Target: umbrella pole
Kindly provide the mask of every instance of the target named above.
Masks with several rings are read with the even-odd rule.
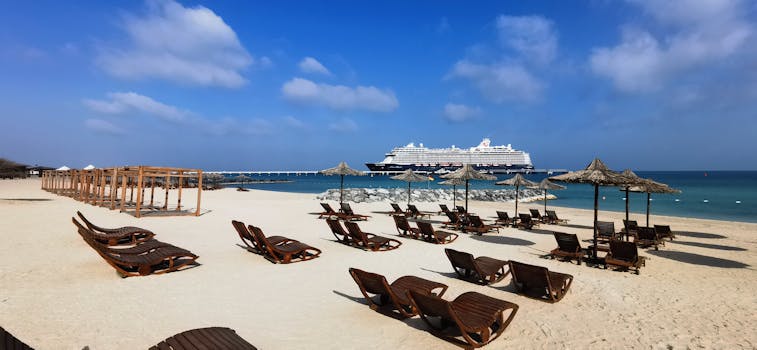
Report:
[[[408,180],[408,200],[407,204],[409,205],[410,204],[411,190],[411,184]]]
[[[649,227],[649,219],[650,201],[650,196],[651,196],[650,192],[647,192],[647,196],[646,219],[646,226]]]
[[[465,204],[466,214],[468,211],[468,200],[469,184],[469,180],[466,179],[465,196]]]
[[[516,186],[516,193],[515,210],[515,217],[519,217],[518,213],[518,209],[519,191],[519,186]]]
[[[453,207],[456,207],[456,187],[457,186],[453,185],[453,192],[452,190],[453,198]]]
[[[343,185],[344,175],[340,175],[340,205],[343,204]]]
[[[626,222],[630,221],[629,220],[629,204],[630,200],[629,195],[629,187],[625,187],[625,198],[626,196],[625,204],[626,216],[625,214]],[[628,227],[624,227],[626,228],[626,233],[625,231],[626,237],[626,241],[628,241],[630,232],[629,233]]]
[[[597,260],[597,231],[598,211],[598,190],[599,186],[598,184],[594,184],[594,216],[593,239],[593,258]]]
[[[546,216],[547,204],[547,191],[548,190],[544,189],[544,210]]]

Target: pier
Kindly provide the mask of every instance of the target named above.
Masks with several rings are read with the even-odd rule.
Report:
[[[240,170],[238,171],[205,171],[205,173],[218,174],[231,174],[264,175],[283,175],[290,176],[315,175],[319,173],[319,171],[311,170],[264,170],[260,171],[256,170]],[[514,169],[512,170],[500,170],[489,173],[496,174],[513,174],[517,173],[528,174],[549,174],[547,175],[566,173],[568,169]],[[402,173],[398,171],[363,171],[367,175],[394,175]],[[418,171],[417,173],[423,174],[442,175],[447,173],[426,172]]]

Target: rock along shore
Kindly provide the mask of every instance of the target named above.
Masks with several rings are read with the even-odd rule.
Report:
[[[401,203],[407,201],[407,189],[393,188],[346,188],[344,191],[344,201],[359,203],[366,202],[377,202],[384,201]],[[426,202],[435,203],[453,200],[453,194],[451,189],[412,189],[410,197],[412,202]],[[469,190],[469,200],[501,202],[509,202],[515,200],[515,189],[507,189],[497,190],[487,189],[485,190]],[[543,190],[527,189],[520,189],[519,202],[531,202],[544,199]],[[340,194],[338,189],[330,189],[316,196],[317,200],[324,200],[339,201]],[[456,197],[457,200],[465,200],[464,190],[457,190]],[[547,193],[547,199],[557,199],[556,195]]]

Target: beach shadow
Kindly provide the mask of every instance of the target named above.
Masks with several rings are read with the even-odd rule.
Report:
[[[683,236],[695,238],[719,239],[727,238],[727,237],[719,234],[707,233],[700,232],[680,231],[674,231],[675,236]]]
[[[46,201],[52,201],[52,199],[44,198],[0,198],[0,200],[9,201],[25,201],[29,202]]]
[[[336,290],[332,290],[333,293],[337,295],[341,296],[354,302],[362,304],[367,306],[368,304],[365,298],[361,297],[356,297],[349,295],[346,294]]]
[[[517,229],[522,232],[523,232],[539,234],[552,235],[554,231],[541,229],[535,229],[535,228],[530,230],[524,229]]]
[[[558,226],[567,227],[581,229],[593,229],[593,227],[588,225],[567,224],[561,224],[559,225],[555,225]]]
[[[534,245],[534,242],[522,239],[504,236],[499,235],[495,236],[491,235],[485,235],[481,236],[475,235],[471,235],[470,237],[475,240],[491,243],[500,244],[510,245],[525,246]]]
[[[671,242],[665,242],[668,243],[679,244],[683,245],[713,249],[723,250],[730,251],[747,251],[747,249],[740,247],[729,246],[725,245],[711,244],[695,242],[675,240]]]
[[[444,272],[432,270],[421,267],[420,269],[425,271],[435,273],[445,277],[456,279],[460,279],[459,275],[454,272]]]
[[[719,258],[703,255],[693,253],[661,250],[657,251],[651,250],[646,253],[656,256],[669,259],[691,264],[724,268],[748,268],[749,265],[737,261]]]

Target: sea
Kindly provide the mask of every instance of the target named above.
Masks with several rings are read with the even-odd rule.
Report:
[[[747,222],[757,222],[757,171],[637,171],[638,176],[664,183],[683,192],[676,194],[651,194],[650,211],[652,215],[661,215]],[[255,175],[245,174],[256,180],[285,180],[289,182],[271,183],[246,183],[243,187],[263,190],[317,194],[333,188],[339,188],[340,177],[315,174],[290,174]],[[549,201],[548,205],[588,209],[593,209],[593,186],[586,184],[563,184],[567,189],[548,192],[557,196],[557,199]],[[385,175],[368,175],[364,176],[346,176],[344,182],[345,188],[407,188],[407,183],[391,179]],[[605,211],[625,212],[625,192],[616,187],[600,187],[599,209]],[[629,206],[633,218],[642,222],[646,211],[647,193],[629,193]],[[470,181],[470,189],[512,189],[512,187],[494,185],[494,181]],[[452,187],[438,184],[442,180],[438,175],[426,182],[412,184],[412,188],[450,188]],[[529,174],[524,177],[539,182],[550,174]],[[498,180],[503,180],[513,175],[497,174]],[[225,174],[230,179],[240,174]]]

